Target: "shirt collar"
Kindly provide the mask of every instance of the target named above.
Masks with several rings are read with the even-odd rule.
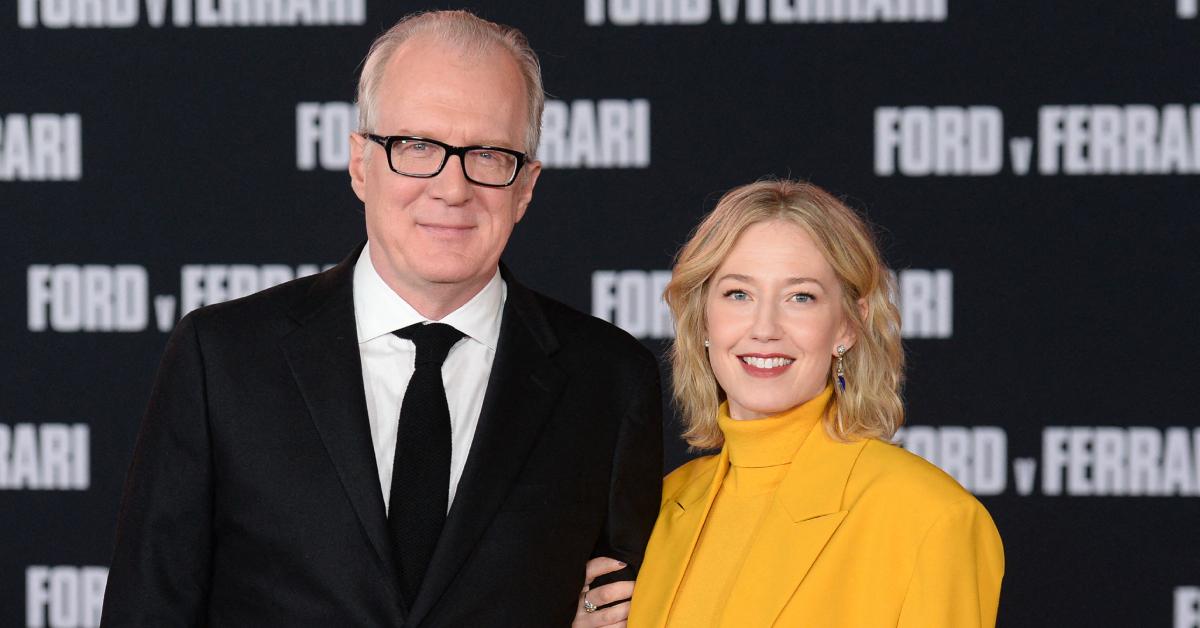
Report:
[[[358,343],[363,343],[410,325],[428,321],[384,282],[375,269],[369,255],[370,242],[364,246],[355,266],[353,281],[353,294]],[[452,326],[469,337],[495,351],[499,338],[501,318],[508,288],[497,270],[490,281],[469,301],[439,321]]]

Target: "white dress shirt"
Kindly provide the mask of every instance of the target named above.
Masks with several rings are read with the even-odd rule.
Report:
[[[385,506],[389,505],[393,462],[398,430],[398,420],[404,394],[415,368],[415,343],[396,337],[392,332],[410,325],[428,321],[384,282],[371,263],[368,242],[356,263],[353,280],[353,295],[357,333],[371,435]],[[476,430],[496,349],[507,288],[498,270],[489,283],[468,302],[439,321],[452,326],[467,336],[450,350],[442,369],[451,422],[451,465],[447,504],[452,504]]]

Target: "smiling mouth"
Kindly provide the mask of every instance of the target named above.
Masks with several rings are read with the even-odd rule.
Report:
[[[773,378],[781,375],[795,362],[794,358],[776,354],[774,355],[743,355],[737,356],[745,372],[752,377],[765,378]]]
[[[452,225],[430,224],[418,223],[418,226],[434,233],[450,235],[461,234],[473,229],[475,227],[468,225]]]
[[[739,357],[743,364],[757,369],[770,370],[781,369],[788,366],[794,362],[794,359],[782,356],[758,356],[747,355]]]

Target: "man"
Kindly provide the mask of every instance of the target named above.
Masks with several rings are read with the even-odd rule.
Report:
[[[359,89],[362,133],[352,136],[351,185],[365,207],[367,244],[333,269],[239,300],[198,310],[181,321],[170,341],[143,424],[125,488],[102,622],[105,626],[567,626],[572,619],[588,558],[606,554],[629,564],[624,578],[633,578],[658,509],[661,466],[661,416],[657,365],[649,353],[625,333],[523,288],[498,262],[510,234],[527,209],[541,168],[535,155],[543,94],[536,58],[520,33],[460,11],[411,15],[378,39],[365,63]]]

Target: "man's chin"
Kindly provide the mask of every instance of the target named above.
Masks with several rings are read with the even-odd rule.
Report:
[[[482,271],[478,266],[464,267],[460,265],[442,264],[443,265],[430,264],[425,268],[419,269],[418,275],[422,281],[428,284],[447,287],[468,284],[487,280],[482,277],[490,278],[491,273]]]

